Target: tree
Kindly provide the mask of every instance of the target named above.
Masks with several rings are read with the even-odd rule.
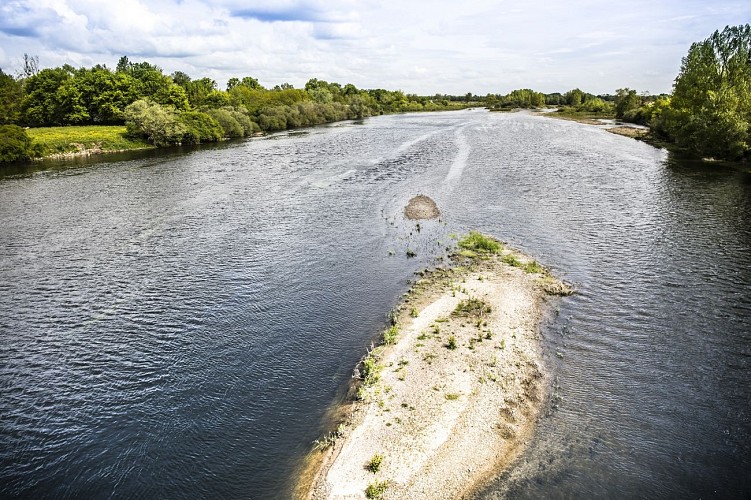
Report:
[[[174,83],[184,88],[186,87],[191,80],[190,76],[183,72],[179,71],[176,71],[172,73],[171,77]]]
[[[642,103],[642,99],[638,96],[636,90],[627,88],[616,89],[615,104],[615,114],[616,118],[623,118],[626,113],[639,107]]]
[[[117,65],[116,66],[116,72],[121,73],[128,72],[130,67],[130,63],[128,57],[126,56],[122,56],[118,61]]]
[[[564,96],[566,104],[572,106],[578,106],[582,104],[583,98],[584,93],[580,89],[576,88],[569,91]]]
[[[209,78],[205,77],[200,79],[191,81],[186,84],[186,91],[189,102],[194,107],[198,107],[204,104],[204,102],[211,93],[218,89],[215,81]]]
[[[223,137],[224,132],[219,122],[207,114],[202,112],[194,111],[188,111],[178,114],[178,121],[183,124],[186,129],[180,142],[187,144],[199,144],[205,142],[215,142]]]
[[[70,114],[70,106],[77,107],[78,103],[75,94],[71,88],[67,88],[58,95],[58,90],[62,88],[65,83],[72,78],[75,70],[69,64],[60,68],[44,69],[25,80],[25,88],[26,94],[21,105],[22,111],[22,120],[26,123],[33,126],[40,126],[61,125],[65,123],[66,115]]]
[[[86,122],[98,124],[105,124],[122,123],[124,118],[123,114],[125,107],[133,102],[139,97],[137,91],[137,81],[129,74],[125,72],[113,72],[104,66],[96,66],[90,69],[83,68],[76,71],[69,84],[76,89],[80,104],[83,108],[78,116],[70,114],[66,118],[66,123],[81,123]]]
[[[21,82],[11,76],[6,74],[0,68],[0,125],[15,123],[20,119],[20,104],[23,97],[23,90]]]
[[[692,44],[687,55],[683,58],[681,68],[674,85],[674,91],[669,110],[661,114],[660,124],[677,143],[700,154],[726,159],[739,159],[748,155],[751,150],[751,24],[727,28],[722,31],[716,31],[706,40]]]
[[[248,76],[243,78],[240,84],[247,87],[251,89],[264,89],[264,88],[259,82],[256,78],[250,77]]]
[[[23,58],[23,65],[21,77],[28,78],[35,75],[39,72],[39,56],[30,56],[26,53],[24,53]]]
[[[173,107],[177,110],[181,111],[190,110],[191,107],[188,98],[186,90],[181,86],[173,83],[162,89],[153,96],[154,100],[160,104]]]
[[[236,77],[231,77],[233,78],[229,78],[226,86],[226,90],[229,91],[241,84],[240,83],[240,79]]]
[[[155,98],[158,94],[162,94],[174,81],[169,77],[164,75],[161,69],[157,66],[144,61],[135,63],[129,61],[127,57],[124,56],[120,58],[115,72],[128,74],[137,81],[136,87],[139,98]]]

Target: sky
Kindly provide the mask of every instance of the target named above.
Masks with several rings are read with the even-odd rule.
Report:
[[[0,0],[0,68],[11,75],[20,72],[24,53],[38,57],[40,68],[61,66],[88,67],[102,63],[113,69],[121,56],[158,65],[168,74],[179,70],[195,78],[210,77],[223,89],[230,77],[252,76],[268,87],[287,82],[300,89],[311,77],[363,88],[384,88],[422,95],[507,93],[516,88],[530,88],[547,93],[578,88],[596,94],[612,93],[623,87],[654,93],[670,92],[681,63],[692,42],[703,40],[717,29],[751,22],[751,1],[698,0],[570,0],[566,1],[444,0],[51,0]]]

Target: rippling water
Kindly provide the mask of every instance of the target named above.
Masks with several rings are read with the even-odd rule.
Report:
[[[535,116],[470,111],[383,117],[189,151],[163,151],[15,175],[0,181],[0,496],[49,497],[285,498],[298,462],[325,427],[325,409],[338,397],[354,365],[415,272],[443,256],[451,234],[477,228],[496,235],[542,260],[580,288],[544,330],[546,361],[555,382],[535,439],[519,464],[488,487],[484,497],[748,497],[751,493],[751,276],[751,175],[721,167],[678,160],[649,146],[593,127]],[[400,215],[407,200],[419,192],[434,197],[442,211],[442,221],[423,223],[419,230]]]

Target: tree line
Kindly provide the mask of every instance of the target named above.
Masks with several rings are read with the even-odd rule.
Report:
[[[227,137],[243,137],[262,131],[271,131],[395,112],[449,109],[458,105],[482,103],[492,110],[554,106],[565,112],[614,117],[626,121],[648,125],[654,136],[676,144],[699,155],[731,160],[746,160],[751,154],[751,26],[747,24],[716,31],[707,39],[693,44],[684,58],[671,94],[651,95],[623,87],[611,95],[594,95],[578,89],[547,94],[528,89],[517,89],[505,95],[498,94],[453,96],[437,94],[429,97],[381,89],[361,90],[350,84],[342,85],[313,78],[300,90],[286,83],[266,89],[254,77],[230,78],[224,91],[210,78],[193,79],[180,71],[166,76],[160,68],[147,62],[132,62],[123,56],[114,70],[102,65],[77,69],[70,66],[38,70],[38,59],[24,55],[24,69],[15,77],[0,71],[0,161],[8,159],[12,144],[26,146],[30,143],[22,130],[12,127],[99,124],[126,124],[129,135],[143,137],[154,145],[201,143]]]
[[[226,89],[219,89],[216,82],[209,78],[192,79],[188,74],[178,71],[168,75],[159,67],[148,62],[133,62],[122,56],[114,70],[101,64],[90,68],[75,68],[69,65],[39,70],[37,58],[24,55],[24,69],[15,77],[0,70],[0,153],[6,160],[12,155],[1,153],[10,147],[8,143],[28,145],[23,132],[12,127],[40,127],[78,125],[126,125],[129,135],[143,138],[157,146],[210,142],[225,138],[242,137],[265,131],[273,131],[396,112],[441,110],[465,104],[464,96],[442,96],[436,100],[396,90],[374,89],[368,90],[312,78],[299,90],[286,82],[267,89],[251,76],[229,78]],[[33,156],[35,152],[27,148],[20,156]]]

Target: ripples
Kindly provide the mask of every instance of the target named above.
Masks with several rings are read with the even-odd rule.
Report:
[[[47,173],[1,181],[0,299],[7,309],[0,319],[0,492],[5,496],[64,497],[285,498],[298,461],[324,429],[323,417],[415,270],[440,263],[453,234],[476,228],[497,235],[537,257],[578,286],[580,293],[561,303],[560,316],[543,332],[560,402],[540,424],[539,436],[521,464],[490,487],[485,496],[541,497],[582,496],[702,496],[710,485],[729,494],[748,491],[737,477],[749,464],[748,372],[751,365],[751,273],[743,257],[751,247],[751,182],[738,174],[675,163],[663,152],[591,127],[528,115],[465,112],[376,117],[361,125],[340,125],[148,158]],[[437,200],[442,219],[417,226],[401,217],[406,200],[421,192]],[[407,248],[417,251],[418,258],[406,259]]]

